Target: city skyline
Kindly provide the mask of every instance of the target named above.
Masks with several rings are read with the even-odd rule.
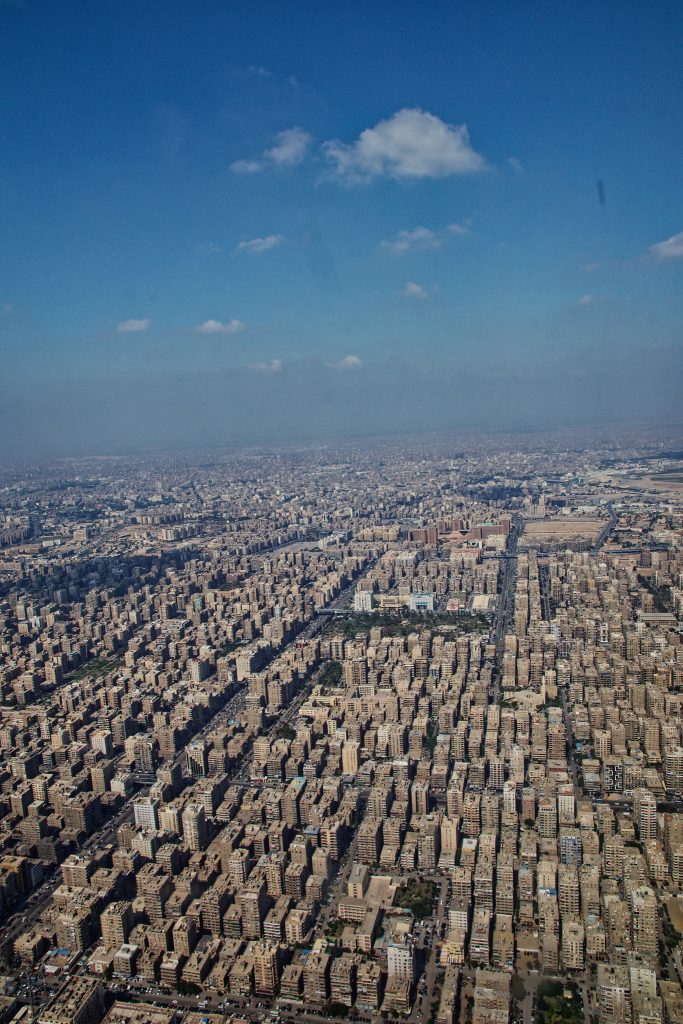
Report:
[[[437,438],[120,457],[66,458],[0,468],[0,863],[2,1010],[6,1024],[317,1024],[340,1018],[360,1024],[679,1024],[683,1007],[683,504],[683,452],[678,432],[570,431],[543,436]]]

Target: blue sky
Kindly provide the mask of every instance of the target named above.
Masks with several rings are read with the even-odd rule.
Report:
[[[681,420],[683,290],[683,134],[681,130],[683,7],[672,3],[537,4],[204,2],[0,0],[0,224],[1,452],[30,453],[473,427],[507,428],[582,423]]]

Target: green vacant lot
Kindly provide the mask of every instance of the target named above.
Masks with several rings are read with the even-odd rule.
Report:
[[[537,991],[539,1024],[580,1024],[583,1020],[583,1003],[579,988],[575,983],[570,981],[563,983],[544,979],[540,984]]]
[[[107,659],[102,659],[96,658],[79,667],[70,677],[74,680],[78,680],[103,675],[112,672],[118,668],[123,664],[123,659],[119,658]]]
[[[325,631],[351,638],[359,633],[368,632],[373,627],[382,627],[384,636],[405,636],[423,629],[446,631],[450,634],[457,634],[477,632],[489,632],[490,622],[486,617],[479,615],[459,615],[449,612],[419,613],[386,611],[388,612],[362,613],[331,618]]]
[[[416,918],[423,919],[432,915],[435,886],[432,881],[419,880],[410,880],[401,884],[396,893],[393,906],[410,910]]]

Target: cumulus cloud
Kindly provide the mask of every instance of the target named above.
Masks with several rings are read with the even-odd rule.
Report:
[[[361,369],[364,366],[362,360],[357,356],[353,354],[348,354],[335,363],[327,364],[334,369],[344,371],[353,371]]]
[[[248,368],[257,373],[276,374],[282,372],[283,368],[283,362],[279,359],[271,359],[273,360],[254,363]]]
[[[240,159],[230,164],[230,171],[239,174],[257,174],[265,170],[269,167],[292,167],[298,165],[305,159],[312,137],[309,133],[298,127],[294,127],[278,132],[275,136],[274,145],[264,150],[260,158],[256,159]]]
[[[390,255],[399,256],[418,251],[439,249],[449,236],[463,236],[469,234],[470,229],[469,222],[463,223],[452,223],[442,230],[436,231],[420,226],[407,230],[400,231],[394,236],[381,242],[379,247]]]
[[[252,255],[257,255],[268,251],[281,245],[284,241],[284,236],[277,234],[272,234],[265,236],[243,241],[236,246],[235,253],[246,253]]]
[[[276,141],[274,146],[264,152],[264,157],[279,166],[295,166],[302,162],[306,155],[307,150],[311,141],[311,136],[301,128],[295,127],[279,132],[276,136]]]
[[[263,169],[263,162],[256,160],[240,159],[230,164],[230,170],[235,173],[240,174],[255,174],[260,173]]]
[[[594,296],[590,293],[586,293],[580,297],[577,301],[577,305],[584,306],[592,304],[595,300]]]
[[[213,334],[219,334],[230,335],[242,332],[246,329],[246,325],[242,321],[235,319],[223,323],[214,319],[210,319],[195,328],[195,332],[208,335]]]
[[[437,233],[422,226],[419,226],[413,229],[401,231],[391,238],[381,242],[381,248],[393,255],[403,255],[411,252],[439,248],[442,243]]]
[[[151,324],[151,320],[148,318],[143,318],[141,319],[131,319],[120,322],[117,326],[117,331],[123,333],[141,332],[148,330]]]
[[[323,152],[331,167],[331,176],[347,184],[359,184],[383,176],[401,179],[439,178],[454,175],[472,174],[485,170],[486,162],[471,146],[467,127],[463,125],[450,125],[431,113],[418,108],[404,108],[371,128],[365,129],[356,141],[348,144],[335,139],[323,144]]]
[[[421,285],[412,281],[408,281],[402,290],[402,294],[406,297],[421,300],[426,300],[429,296],[427,290]]]
[[[657,243],[649,247],[650,254],[659,260],[666,261],[666,260],[683,258],[683,232],[680,232],[667,239]]]

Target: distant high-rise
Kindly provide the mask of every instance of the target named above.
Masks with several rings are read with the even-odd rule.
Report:
[[[192,803],[187,805],[182,815],[183,837],[189,849],[193,851],[200,851],[205,849],[208,840],[205,811],[202,805]]]

